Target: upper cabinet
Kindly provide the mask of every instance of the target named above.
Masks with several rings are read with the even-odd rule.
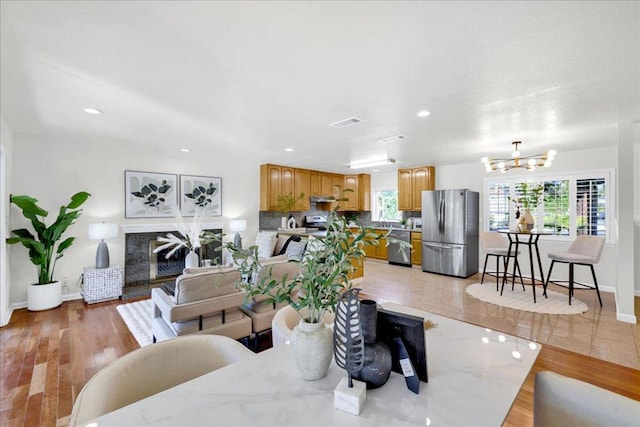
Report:
[[[425,166],[409,169],[398,169],[398,210],[403,211],[420,211],[422,208],[422,191],[431,190],[435,190],[435,168],[432,166]]]
[[[353,190],[344,194],[349,201],[340,202],[340,210],[351,211],[370,211],[371,186],[370,175],[366,174],[352,175],[344,175],[277,165],[263,164],[260,168],[260,211],[278,211],[278,197],[284,195],[290,195],[296,198],[303,192],[305,196],[296,202],[294,210],[299,211],[306,211],[310,209],[309,196],[319,196],[339,198],[343,196],[340,192],[340,188]]]

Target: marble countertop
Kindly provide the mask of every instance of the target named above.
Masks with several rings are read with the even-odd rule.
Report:
[[[346,373],[333,362],[326,377],[316,381],[302,381],[295,367],[290,345],[283,345],[263,352],[250,359],[225,367],[103,416],[94,421],[96,427],[129,425],[144,426],[208,425],[227,426],[260,425],[269,426],[407,426],[411,425],[452,426],[501,426],[541,349],[537,343],[426,312],[385,302],[384,309],[425,317],[437,325],[426,331],[427,360],[429,383],[420,383],[420,393],[416,395],[408,390],[402,375],[393,373],[388,383],[376,390],[368,390],[364,409],[358,417],[333,408],[333,390]]]

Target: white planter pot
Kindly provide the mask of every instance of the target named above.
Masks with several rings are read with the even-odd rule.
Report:
[[[291,338],[296,366],[305,380],[316,380],[322,378],[327,374],[329,366],[333,356],[332,339],[332,335],[331,331],[323,322],[319,323],[307,323],[302,320],[292,331]]]
[[[40,285],[29,285],[27,291],[27,307],[29,311],[41,311],[46,310],[60,306],[62,302],[62,288],[60,281],[48,284]]]
[[[185,268],[194,268],[199,267],[199,258],[198,254],[194,251],[189,251],[185,258]]]

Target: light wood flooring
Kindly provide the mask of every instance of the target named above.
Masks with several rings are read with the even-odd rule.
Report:
[[[616,322],[613,297],[603,293],[605,309],[595,308],[590,293],[578,293],[577,297],[590,305],[590,312],[577,316],[534,315],[493,306],[473,299],[463,291],[466,286],[479,280],[476,276],[465,280],[423,273],[417,268],[405,268],[367,261],[364,280],[359,285],[367,296],[411,306],[540,342],[544,345],[505,422],[505,426],[532,426],[533,379],[536,371],[549,370],[580,379],[640,401],[640,371],[632,368],[637,361],[640,333],[638,326]],[[73,400],[87,380],[100,369],[124,354],[139,347],[115,309],[121,300],[87,306],[81,301],[70,301],[56,309],[43,312],[15,311],[9,324],[0,329],[1,371],[0,398],[0,426],[65,426],[73,404]]]

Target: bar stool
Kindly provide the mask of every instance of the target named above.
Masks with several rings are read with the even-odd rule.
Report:
[[[480,238],[483,250],[486,254],[481,281],[481,285],[483,283],[485,274],[496,277],[496,291],[499,291],[500,265],[500,258],[503,257],[503,266],[505,274],[507,273],[508,261],[509,244],[507,239],[499,232],[483,232],[480,234]],[[486,269],[488,260],[490,256],[496,256],[496,272],[487,272]],[[516,254],[511,254],[515,261],[520,280],[524,290],[524,285],[519,265],[517,262],[515,255],[519,255],[520,251]],[[512,285],[512,291],[515,280],[514,278]]]
[[[571,305],[571,300],[575,286],[578,285],[578,289],[595,289],[597,294],[600,305],[602,308],[602,303],[595,273],[593,265],[599,262],[602,250],[605,242],[605,238],[601,236],[581,235],[574,240],[566,252],[554,253],[549,253],[548,256],[552,261],[544,288],[545,294],[548,283],[553,283],[560,286],[567,287],[559,283],[568,283],[569,295],[569,305]],[[582,265],[590,267],[594,283],[594,286],[574,281],[574,265]],[[565,263],[569,264],[569,281],[550,280],[551,273],[555,262]]]

